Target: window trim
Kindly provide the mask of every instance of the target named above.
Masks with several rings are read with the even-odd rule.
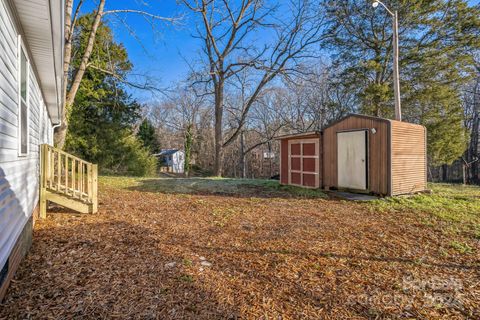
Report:
[[[20,157],[24,157],[28,156],[30,149],[30,130],[29,126],[30,112],[30,60],[25,46],[22,39],[21,35],[18,35],[18,50],[17,65],[18,87],[18,110],[17,119],[18,123],[17,128],[18,155]],[[22,126],[21,121],[22,105],[21,84],[22,86],[21,71],[21,59],[22,52],[25,56],[26,60],[26,97],[25,101],[26,107],[26,152],[22,152],[22,141],[21,143]]]

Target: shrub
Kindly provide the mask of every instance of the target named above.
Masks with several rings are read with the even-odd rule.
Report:
[[[155,174],[157,166],[157,161],[156,157],[152,156],[149,150],[144,147],[141,141],[140,141],[135,137],[130,135],[123,139],[124,154],[123,159],[121,159],[116,173],[132,175],[137,176],[151,176]]]

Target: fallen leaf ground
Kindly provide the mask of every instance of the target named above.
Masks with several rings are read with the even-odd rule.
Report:
[[[47,220],[36,222],[32,249],[22,264],[0,308],[0,318],[103,319],[117,318],[122,319],[321,319],[438,318],[449,319],[480,318],[480,267],[478,239],[462,232],[445,231],[445,221],[427,219],[430,215],[418,211],[376,210],[376,206],[334,200],[311,194],[299,194],[291,190],[256,184],[236,186],[231,193],[221,191],[223,181],[215,182],[214,190],[190,188],[179,193],[155,187],[164,182],[146,181],[107,178],[100,185],[100,212],[94,215],[82,215],[58,209],[50,213]],[[451,243],[458,243],[471,249],[461,250]]]

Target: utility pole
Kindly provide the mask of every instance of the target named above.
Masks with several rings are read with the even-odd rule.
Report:
[[[375,9],[379,4],[383,6],[386,10],[393,18],[393,55],[393,83],[394,89],[395,111],[395,120],[402,121],[401,108],[400,90],[399,67],[399,46],[398,41],[399,43],[398,36],[398,13],[395,9],[393,12],[387,8],[385,4],[378,0],[376,0],[371,4]]]

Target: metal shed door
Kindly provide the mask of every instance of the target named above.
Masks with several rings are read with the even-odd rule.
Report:
[[[367,131],[361,131],[343,132],[337,133],[337,165],[338,187],[361,190],[367,190]]]

